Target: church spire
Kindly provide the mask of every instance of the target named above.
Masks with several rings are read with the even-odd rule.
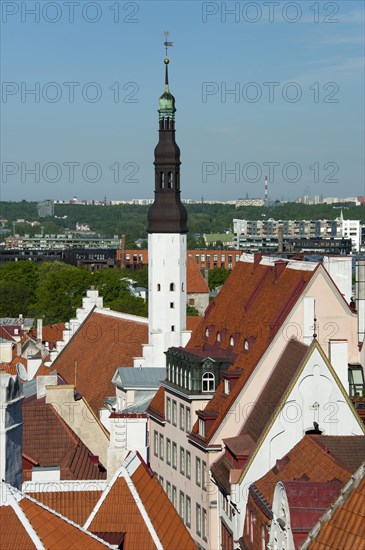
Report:
[[[169,61],[167,49],[174,44],[166,40],[164,44],[166,49],[165,66],[165,82],[163,94],[159,97],[159,141],[155,149],[155,200],[148,212],[148,233],[187,233],[187,212],[180,199],[180,150],[175,140],[175,99],[170,90],[168,69]],[[166,39],[169,33],[165,33]]]

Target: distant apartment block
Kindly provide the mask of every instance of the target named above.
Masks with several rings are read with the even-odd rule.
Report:
[[[278,238],[280,233],[283,238],[319,238],[323,239],[338,238],[351,238],[353,251],[359,251],[361,243],[361,227],[360,220],[344,220],[342,216],[334,220],[276,220],[272,219],[262,220],[245,220],[233,219],[234,239],[234,247],[240,249],[244,248],[248,238]]]
[[[251,206],[260,207],[265,206],[265,202],[264,199],[260,198],[247,198],[243,199],[239,199],[235,201],[235,206],[236,208],[243,207]]]
[[[79,248],[120,248],[120,238],[116,235],[111,238],[93,234],[86,235],[78,233],[67,233],[69,234],[35,235],[34,237],[26,236],[19,236],[9,237],[5,239],[5,249],[13,249],[24,250],[26,249],[41,250]]]
[[[54,214],[54,204],[53,200],[46,200],[42,201],[37,204],[38,215],[41,219],[42,218],[55,215]]]

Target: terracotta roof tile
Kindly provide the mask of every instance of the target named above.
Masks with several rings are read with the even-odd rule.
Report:
[[[340,550],[351,548],[358,550],[365,550],[365,478],[362,473],[362,478],[357,486],[353,483],[353,487],[345,497],[340,497],[336,503],[332,506],[332,510],[327,519],[327,513],[325,519],[314,539],[308,546],[309,550]]]
[[[161,386],[156,393],[154,397],[147,408],[146,412],[161,421],[165,421],[165,389]]]
[[[187,316],[186,321],[186,329],[192,331],[194,331],[199,324],[202,320],[202,317],[196,316]]]
[[[51,508],[63,516],[79,525],[83,525],[86,521],[95,505],[103,492],[101,490],[89,491],[73,491],[69,491],[59,491],[45,492],[41,491],[32,493],[33,492],[28,493],[29,496]]]
[[[115,394],[115,388],[111,380],[117,367],[133,367],[133,358],[142,356],[142,343],[148,343],[148,324],[111,315],[103,314],[93,311],[54,362],[52,366],[68,384],[75,383],[75,365],[77,361],[77,391],[84,396],[98,417],[99,409],[103,407],[106,398]]]
[[[98,541],[82,530],[69,523],[64,519],[56,515],[28,498],[24,498],[18,502],[20,506],[36,532],[39,538],[47,550],[68,550],[84,548],[91,549],[99,549],[106,548],[104,544]]]
[[[1,543],[0,543],[2,550],[12,550],[16,549],[27,550],[34,550],[35,546],[19,519],[14,509],[10,506],[0,506],[0,533]]]
[[[106,477],[106,473],[101,471],[90,459],[91,452],[69,427],[58,414],[51,404],[46,404],[45,398],[37,399],[33,396],[23,401],[23,453],[42,467],[59,466],[61,470],[61,479],[102,479]],[[26,469],[22,471],[24,480],[31,480],[31,470]]]
[[[219,413],[205,440],[209,442],[227,412],[240,392],[260,359],[316,270],[298,270],[285,267],[278,277],[275,266],[260,265],[244,262],[238,262],[214,302],[207,308],[204,320],[198,326],[193,333],[187,347],[188,351],[201,350],[210,345],[234,354],[236,358],[230,370],[241,367],[243,372],[228,397],[224,393],[223,382],[217,389],[214,396],[206,406],[206,410],[214,410]],[[193,432],[198,433],[198,422],[193,426]],[[247,341],[250,350],[244,349]],[[235,344],[230,346],[232,336]],[[217,342],[218,331],[221,341]],[[207,330],[210,336],[205,336]]]
[[[194,260],[192,256],[187,256],[187,293],[209,293],[209,288],[206,281],[201,273],[199,268]]]

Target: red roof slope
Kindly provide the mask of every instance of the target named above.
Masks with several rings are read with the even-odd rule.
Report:
[[[192,353],[206,348],[226,351],[227,356],[235,354],[235,360],[229,370],[235,370],[238,366],[244,370],[228,397],[224,392],[223,382],[221,383],[205,410],[219,412],[205,439],[208,443],[248,379],[260,359],[313,275],[315,271],[294,269],[285,266],[285,262],[279,262],[275,266],[270,266],[244,262],[238,262],[216,299],[211,303],[206,312],[205,317],[193,333],[187,347]],[[193,432],[198,433],[198,422],[193,426]]]
[[[99,470],[98,466],[91,461],[90,456],[93,456],[91,452],[62,419],[51,404],[46,404],[45,398],[37,399],[33,396],[23,401],[23,453],[28,456],[28,461],[23,461],[24,465],[29,462],[29,458],[40,466],[45,467],[54,467],[59,466],[61,470],[61,479],[102,479],[106,478],[106,473]],[[22,479],[27,480],[31,479],[31,469],[24,469]]]
[[[75,380],[75,364],[77,364],[76,371],[76,381],[77,391],[83,395],[90,405],[97,416],[99,416],[99,409],[103,407],[105,399],[109,396],[115,395],[115,388],[111,380],[117,367],[133,367],[133,358],[142,356],[142,343],[148,343],[148,323],[123,318],[117,315],[109,315],[96,312],[92,312],[71,340],[53,363],[52,368],[56,370],[68,384],[73,384]]]
[[[187,293],[209,293],[209,288],[195,261],[191,256],[187,256]]]
[[[24,528],[15,511],[11,506],[2,506],[0,508],[0,530],[1,548],[5,550],[21,549],[22,550],[34,550],[35,546],[27,532]]]
[[[101,490],[93,490],[47,491],[43,491],[41,490],[37,492],[28,492],[29,496],[57,512],[68,519],[79,525],[83,525],[89,516],[92,510],[102,494]]]

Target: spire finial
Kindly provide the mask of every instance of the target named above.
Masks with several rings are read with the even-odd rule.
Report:
[[[164,44],[165,48],[165,57],[164,62],[166,66],[165,73],[165,85],[168,86],[168,66],[169,62],[168,53],[168,47],[173,47],[173,42],[168,41],[167,39],[169,35],[169,31],[166,31],[164,32],[165,40]]]

